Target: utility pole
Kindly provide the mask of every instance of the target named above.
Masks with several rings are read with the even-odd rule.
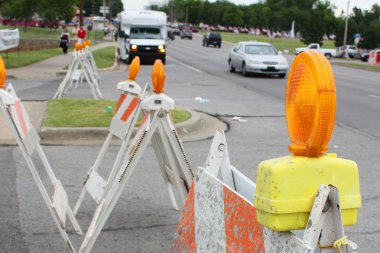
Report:
[[[345,47],[344,57],[346,58],[349,58],[348,53],[348,47],[345,45],[347,45],[347,40],[348,26],[349,10],[349,0],[347,2],[347,7],[345,23],[345,27],[344,38],[343,45],[347,47]]]
[[[83,26],[83,0],[79,0],[79,25],[82,26]]]

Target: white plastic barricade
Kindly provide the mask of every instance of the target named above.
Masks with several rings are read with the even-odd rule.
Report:
[[[194,252],[213,252],[217,253],[228,252],[245,252],[260,253],[264,252],[264,243],[263,230],[256,220],[256,211],[252,202],[255,191],[255,183],[243,175],[243,174],[230,164],[226,140],[223,132],[216,131],[204,169],[200,167],[197,172],[184,207],[182,213],[170,251],[171,253]]]
[[[56,177],[48,161],[42,148],[39,143],[40,139],[36,130],[31,124],[23,105],[17,96],[15,91],[10,83],[5,90],[0,89],[0,109],[9,125],[36,184],[60,232],[70,251],[71,252],[76,252],[65,230],[66,226],[66,217],[68,217],[76,232],[81,235],[82,231],[69,204],[67,195],[61,183]],[[51,199],[38,173],[38,171],[31,157],[32,153],[37,153],[45,170],[54,188],[53,198]]]
[[[79,83],[83,83],[84,78],[90,88],[92,94],[95,99],[101,99],[102,95],[100,90],[100,86],[102,82],[92,54],[88,46],[81,44],[82,45],[75,44],[75,50],[73,53],[73,60],[69,66],[66,74],[63,80],[60,84],[58,89],[54,96],[55,100],[61,98],[68,90],[74,86],[77,87]]]
[[[193,178],[193,174],[184,151],[182,144],[171,118],[170,112],[174,107],[174,101],[165,95],[157,93],[144,99],[142,103],[142,107],[145,113],[144,117],[131,143],[128,148],[126,161],[122,165],[109,190],[101,201],[96,210],[79,252],[86,253],[90,252],[95,242],[118,200],[129,179],[134,171],[147,146],[151,142],[158,161],[161,172],[173,206],[177,209],[178,207],[172,188],[176,187],[183,203],[184,203]],[[158,71],[164,75],[163,66],[161,61],[155,62],[162,68]],[[157,91],[155,80],[153,78],[154,87],[154,91]]]
[[[88,192],[98,205],[114,179],[123,160],[126,155],[127,149],[134,127],[141,112],[141,101],[145,96],[148,85],[145,86],[141,94],[135,94],[141,92],[141,88],[139,88],[138,84],[134,82],[129,82],[135,86],[134,90],[135,93],[128,92],[123,92],[120,96],[115,114],[110,125],[108,135],[93,165],[88,172],[85,180],[84,185],[74,209],[74,213],[77,213],[86,194]],[[107,180],[104,180],[97,171],[102,162],[105,155],[106,154],[111,142],[114,137],[119,138],[122,142]]]

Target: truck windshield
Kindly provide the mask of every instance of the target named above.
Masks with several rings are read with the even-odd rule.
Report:
[[[141,28],[135,27],[130,29],[130,39],[163,39],[162,35],[159,28]]]

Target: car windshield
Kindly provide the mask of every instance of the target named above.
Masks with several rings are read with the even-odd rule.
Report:
[[[246,45],[245,48],[245,53],[248,54],[269,55],[277,55],[277,51],[271,46],[265,45]]]
[[[135,27],[130,29],[130,39],[163,39],[162,35],[159,28],[141,28]]]

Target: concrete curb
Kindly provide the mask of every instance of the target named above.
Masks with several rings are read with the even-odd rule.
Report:
[[[101,145],[108,134],[108,128],[104,127],[98,128],[56,128],[42,127],[40,133],[41,143],[46,145]],[[183,108],[180,109],[186,110],[191,114],[191,118],[187,121],[179,123],[176,126],[178,133],[183,141],[195,141],[210,138],[213,136],[216,130],[227,130],[227,125],[218,119],[206,114]],[[115,140],[112,144],[120,144],[120,140]]]

